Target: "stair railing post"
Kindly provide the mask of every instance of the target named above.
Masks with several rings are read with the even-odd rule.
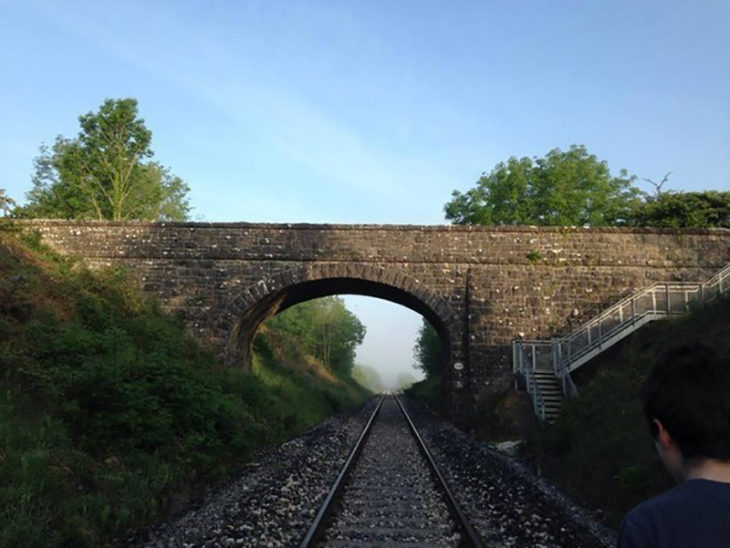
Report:
[[[516,392],[519,388],[518,378],[518,374],[522,372],[520,360],[519,359],[517,345],[518,341],[516,339],[512,341],[513,374],[514,389]]]
[[[670,298],[669,285],[667,282],[665,285],[666,305],[667,311],[667,315],[671,314],[671,305]]]
[[[632,326],[634,326],[636,322],[636,314],[635,301],[635,297],[632,296],[630,303],[631,303],[631,320]]]
[[[540,401],[541,411],[541,420],[544,421],[545,421],[546,417],[546,412],[544,399],[542,397]]]
[[[572,341],[567,337],[566,336],[567,352],[566,360],[569,364],[572,360]]]
[[[534,344],[532,344],[532,370],[535,371],[536,367],[536,345]]]
[[[562,351],[560,341],[560,339],[554,338],[551,341],[551,346],[553,361],[553,372],[556,377],[561,381],[561,389],[565,394],[564,381],[562,375],[564,364],[562,358]]]

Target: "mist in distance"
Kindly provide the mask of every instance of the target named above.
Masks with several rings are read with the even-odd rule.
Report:
[[[422,320],[421,315],[407,308],[382,299],[352,295],[344,295],[346,307],[368,328],[362,344],[358,347],[355,361],[356,365],[362,366],[367,370],[371,368],[377,373],[384,389],[393,390],[424,378],[423,372],[415,368],[415,360],[413,350]]]

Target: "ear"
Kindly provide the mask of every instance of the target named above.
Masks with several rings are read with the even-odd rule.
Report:
[[[687,475],[683,455],[676,442],[670,433],[664,426],[660,420],[655,418],[653,422],[657,432],[655,443],[658,453],[662,461],[668,470],[677,481],[681,483],[687,479]]]
[[[656,426],[657,430],[656,444],[657,443],[665,450],[671,449],[676,447],[676,443],[672,436],[667,430],[659,419],[655,418],[654,417],[653,422]]]

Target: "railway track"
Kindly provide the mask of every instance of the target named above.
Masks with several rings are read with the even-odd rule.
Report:
[[[401,544],[412,544],[420,546],[482,546],[480,539],[465,517],[417,430],[397,396],[388,394],[380,400],[342,468],[301,544],[302,548],[316,545],[337,546],[375,546]]]
[[[350,459],[358,464],[355,470],[340,481],[343,498],[326,494],[359,436],[378,402],[374,400],[355,414],[335,416],[248,464],[239,478],[216,491],[195,507],[149,530],[133,534],[121,544],[154,548],[242,546],[298,546],[306,532],[309,544],[320,538],[320,544],[357,546],[428,545],[449,546],[470,544],[469,538],[449,514],[446,497],[432,481],[405,427],[395,400],[385,399],[378,420],[373,423],[369,442],[382,437],[376,431],[386,431],[373,452],[361,449],[362,457]],[[485,545],[510,547],[537,546],[548,548],[587,548],[616,546],[615,531],[609,530],[551,486],[536,479],[528,469],[476,442],[449,424],[435,419],[425,410],[409,405],[411,416],[448,481]],[[320,509],[317,520],[322,523],[316,536],[307,532],[324,498],[330,499],[331,518],[321,518],[329,512]],[[356,495],[352,507],[346,500],[352,492]]]

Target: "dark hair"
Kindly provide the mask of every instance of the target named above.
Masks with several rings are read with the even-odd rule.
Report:
[[[721,357],[712,348],[700,343],[671,347],[657,361],[642,388],[641,393],[644,413],[650,427],[652,435],[656,440],[657,432],[653,419],[658,418],[676,442],[685,459],[699,458],[730,459],[730,359]]]

